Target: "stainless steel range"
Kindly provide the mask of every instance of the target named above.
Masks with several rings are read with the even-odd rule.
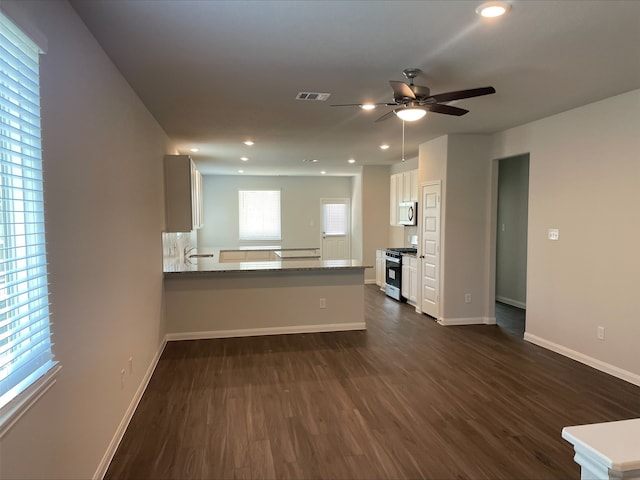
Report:
[[[399,301],[403,301],[407,300],[401,294],[402,283],[402,258],[403,254],[416,254],[418,249],[411,247],[389,248],[385,250],[385,291],[387,295]]]

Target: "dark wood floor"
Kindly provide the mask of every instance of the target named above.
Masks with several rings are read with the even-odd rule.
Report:
[[[107,479],[256,479],[260,478],[297,479],[579,479],[579,470],[570,445],[561,439],[561,428],[570,425],[640,417],[640,388],[528,343],[497,326],[442,327],[409,306],[389,299],[373,286],[365,287],[367,331],[173,342],[169,342],[107,473]]]
[[[526,311],[523,309],[499,302],[496,302],[495,307],[495,312],[496,322],[499,328],[510,334],[523,338],[525,331],[525,321]]]

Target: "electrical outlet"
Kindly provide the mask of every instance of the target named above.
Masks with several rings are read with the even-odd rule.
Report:
[[[319,308],[323,309],[326,308],[326,299],[324,298],[320,298],[319,303]]]
[[[464,297],[465,303],[467,303],[467,304],[472,302],[472,297],[470,293],[466,293]]]
[[[600,340],[604,341],[605,339],[605,328],[602,326],[598,326],[597,329],[597,338]]]
[[[554,228],[550,229],[548,229],[548,239],[551,240],[559,240],[559,230]]]
[[[132,375],[133,371],[133,357],[129,357],[128,364],[129,375]]]

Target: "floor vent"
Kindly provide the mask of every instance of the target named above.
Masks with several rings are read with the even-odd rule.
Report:
[[[297,94],[296,99],[299,100],[319,101],[323,101],[327,100],[330,95],[329,93],[323,93],[305,92],[301,92]]]

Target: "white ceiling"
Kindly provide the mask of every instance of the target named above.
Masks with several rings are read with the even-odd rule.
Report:
[[[72,0],[72,5],[161,126],[184,154],[196,146],[200,151],[192,155],[203,173],[234,174],[241,168],[248,174],[293,175],[354,174],[359,165],[386,165],[401,161],[402,123],[395,117],[377,124],[373,121],[390,108],[365,112],[356,107],[329,107],[334,103],[386,102],[393,100],[388,80],[404,80],[402,69],[418,67],[424,72],[415,82],[430,87],[433,93],[493,85],[497,94],[459,101],[455,104],[471,111],[462,118],[432,113],[420,121],[406,125],[405,159],[416,157],[419,143],[449,133],[493,133],[640,87],[640,0],[571,1],[513,0],[511,13],[500,19],[484,20],[474,13],[481,1],[304,1]],[[307,102],[294,100],[300,91],[331,93],[327,102]],[[247,137],[257,142],[251,148],[241,144]],[[377,147],[386,142],[392,147],[385,152]],[[357,159],[353,166],[346,163],[349,158]],[[319,159],[315,164],[302,159]],[[248,163],[238,159],[246,154]]]

